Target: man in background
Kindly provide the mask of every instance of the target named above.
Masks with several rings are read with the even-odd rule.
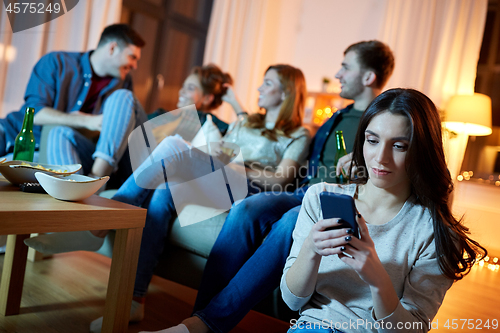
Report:
[[[0,157],[12,152],[15,139],[21,128],[26,107],[35,107],[34,132],[36,144],[40,144],[41,125],[58,125],[50,131],[47,146],[47,160],[49,164],[59,165],[81,163],[85,174],[91,174],[99,177],[111,174],[117,167],[120,160],[126,149],[128,135],[135,127],[146,119],[146,115],[132,93],[132,82],[129,72],[136,68],[141,55],[141,49],[146,43],[130,26],[123,24],[115,24],[105,28],[96,49],[88,52],[51,52],[42,57],[33,69],[25,93],[25,103],[19,111],[10,113],[5,119],[0,119]]]

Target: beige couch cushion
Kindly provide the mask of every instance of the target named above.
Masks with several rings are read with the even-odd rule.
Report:
[[[214,217],[205,220],[201,222],[181,227],[179,220],[176,218],[171,228],[168,239],[171,244],[195,253],[207,258],[223,225],[227,214],[225,211],[196,205],[188,205],[181,212],[183,220],[192,218],[196,220],[200,220],[199,216],[214,216]],[[220,215],[215,216],[217,213]]]

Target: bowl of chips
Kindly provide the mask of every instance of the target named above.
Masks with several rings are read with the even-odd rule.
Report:
[[[108,176],[97,178],[77,174],[63,175],[52,175],[40,172],[36,172],[35,177],[46,192],[51,196],[57,199],[67,201],[78,201],[83,200],[91,196],[105,184],[109,180]]]
[[[10,182],[15,185],[25,183],[38,182],[34,174],[37,172],[54,175],[68,175],[76,173],[82,168],[81,164],[61,165],[52,165],[14,160],[6,162],[0,163],[0,173]]]

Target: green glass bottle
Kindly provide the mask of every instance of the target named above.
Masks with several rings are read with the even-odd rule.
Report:
[[[20,160],[25,161],[32,162],[34,157],[35,143],[35,138],[33,132],[34,108],[27,107],[25,113],[22,129],[16,138],[14,147],[13,160]]]
[[[347,155],[344,139],[342,131],[335,131],[336,141],[336,152],[334,162],[336,167],[340,158],[346,155]],[[348,181],[348,176],[343,173],[342,173],[338,176],[336,176],[336,183],[341,184],[346,184]]]

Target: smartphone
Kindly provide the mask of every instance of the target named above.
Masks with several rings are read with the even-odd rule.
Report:
[[[337,226],[329,228],[328,230],[334,229],[349,228],[353,229],[353,236],[359,238],[359,232],[358,225],[356,221],[356,212],[354,200],[351,196],[347,195],[330,192],[325,192],[319,194],[322,212],[323,214],[323,219],[334,218],[340,218],[344,221]]]

